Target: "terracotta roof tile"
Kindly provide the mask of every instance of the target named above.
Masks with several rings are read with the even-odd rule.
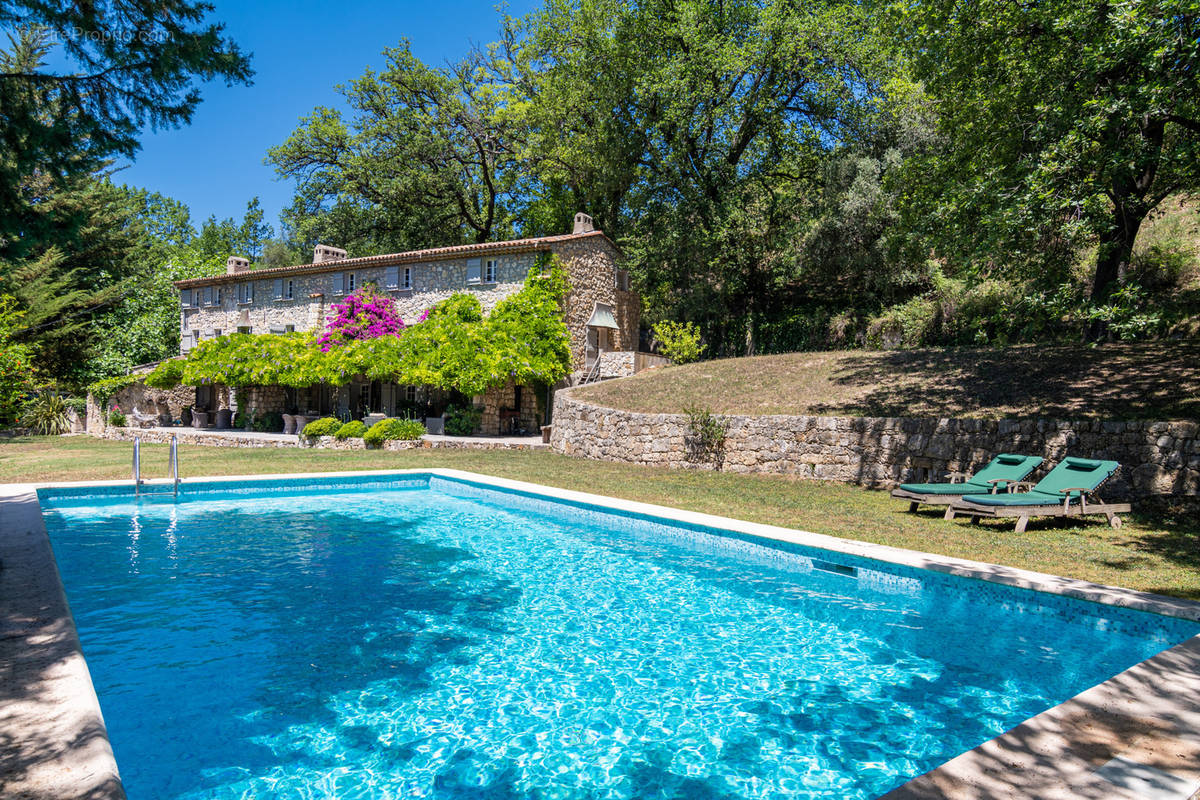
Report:
[[[263,269],[252,269],[244,272],[176,281],[173,286],[182,289],[222,284],[247,279],[259,279],[342,271],[348,268],[385,266],[458,257],[464,255],[551,250],[553,244],[590,237],[601,236],[616,249],[616,245],[600,230],[583,233],[559,235],[504,241],[451,246],[330,261],[317,264],[309,264]]]

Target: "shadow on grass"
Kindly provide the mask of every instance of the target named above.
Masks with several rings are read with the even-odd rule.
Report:
[[[1200,412],[1200,393],[1180,392],[1180,386],[1200,385],[1200,342],[1171,342],[1149,358],[1143,350],[1120,345],[1097,347],[1017,347],[1000,350],[922,350],[869,353],[846,357],[831,379],[836,384],[863,390],[858,398],[812,405],[813,413],[838,415],[893,416],[921,415],[948,416],[1011,409],[1013,414],[1053,417],[1123,419],[1168,419],[1195,418]]]

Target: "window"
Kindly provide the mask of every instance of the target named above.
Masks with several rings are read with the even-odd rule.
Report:
[[[284,326],[284,327],[286,333],[290,333],[295,331],[295,325],[291,324],[289,324]]]
[[[628,291],[631,289],[630,275],[628,270],[618,270],[616,284],[618,289]]]
[[[407,403],[415,403],[417,398],[417,385],[407,385],[403,387],[404,389],[404,398]]]
[[[346,293],[353,293],[356,289],[356,273],[350,272],[346,274]]]
[[[402,273],[402,279],[400,285],[402,289],[412,289],[412,267],[404,267]]]
[[[242,334],[251,334],[253,329],[249,326],[237,326],[237,333]]]
[[[494,258],[486,261],[484,268],[483,283],[495,283],[497,280],[497,270],[498,262]]]
[[[287,280],[285,287],[284,297],[289,300],[293,299],[294,293],[294,284],[292,280]]]
[[[269,331],[270,334],[277,335],[283,334],[285,332],[285,328],[281,326],[270,326]]]
[[[214,329],[212,333],[212,338],[216,338],[221,337],[223,333],[222,329]]]
[[[246,282],[238,284],[238,300],[239,304],[249,304],[253,302],[254,296],[254,282]]]
[[[194,341],[190,333],[185,333],[181,336],[180,351],[181,354],[186,354],[194,347],[193,343]]]
[[[200,330],[191,330],[191,339],[193,344],[201,340]]]
[[[467,268],[466,281],[468,285],[481,283],[481,260],[477,258],[467,260]]]

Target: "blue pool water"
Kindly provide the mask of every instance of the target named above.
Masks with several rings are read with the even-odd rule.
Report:
[[[769,548],[750,541],[433,478],[324,488],[278,482],[265,491],[227,484],[195,489],[180,503],[43,491],[45,518],[125,785],[131,798],[218,798],[872,798],[1200,630],[1195,624],[796,547]]]

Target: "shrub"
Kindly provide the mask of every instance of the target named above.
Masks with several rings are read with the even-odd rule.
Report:
[[[87,403],[86,398],[72,397],[64,398],[64,402],[69,409],[73,410],[81,420],[85,418],[87,413]]]
[[[658,342],[660,352],[676,364],[690,363],[699,359],[704,349],[700,342],[700,330],[694,322],[679,323],[670,321],[663,321],[653,325],[653,333]]]
[[[69,428],[69,422],[67,416],[67,406],[62,397],[48,391],[43,391],[25,404],[22,424],[41,435],[59,435],[66,432]]]
[[[352,438],[363,438],[367,430],[365,424],[359,420],[353,420],[342,425],[333,435],[338,440],[344,440]]]
[[[175,358],[162,361],[144,379],[145,385],[155,388],[164,389],[172,389],[179,385],[185,364],[185,360],[181,358]]]
[[[272,411],[260,415],[252,421],[251,426],[254,432],[275,433],[280,433],[283,429],[283,421],[281,413]]]
[[[689,460],[697,462],[711,460],[719,471],[723,465],[725,447],[729,423],[724,419],[712,414],[709,410],[696,407],[686,407],[684,411],[688,419],[688,433],[685,437]]]
[[[127,422],[125,414],[114,408],[108,415],[108,421],[110,425],[117,427],[124,427]]]
[[[482,409],[472,406],[450,406],[445,410],[444,429],[448,435],[467,436],[474,434],[479,427],[482,419]]]
[[[363,436],[364,442],[371,447],[379,447],[387,440],[418,440],[425,432],[425,427],[420,421],[413,419],[401,419],[389,418],[375,423]]]
[[[334,417],[325,417],[309,423],[303,428],[302,435],[307,438],[315,438],[323,436],[334,436],[342,426],[342,422],[338,419]]]

